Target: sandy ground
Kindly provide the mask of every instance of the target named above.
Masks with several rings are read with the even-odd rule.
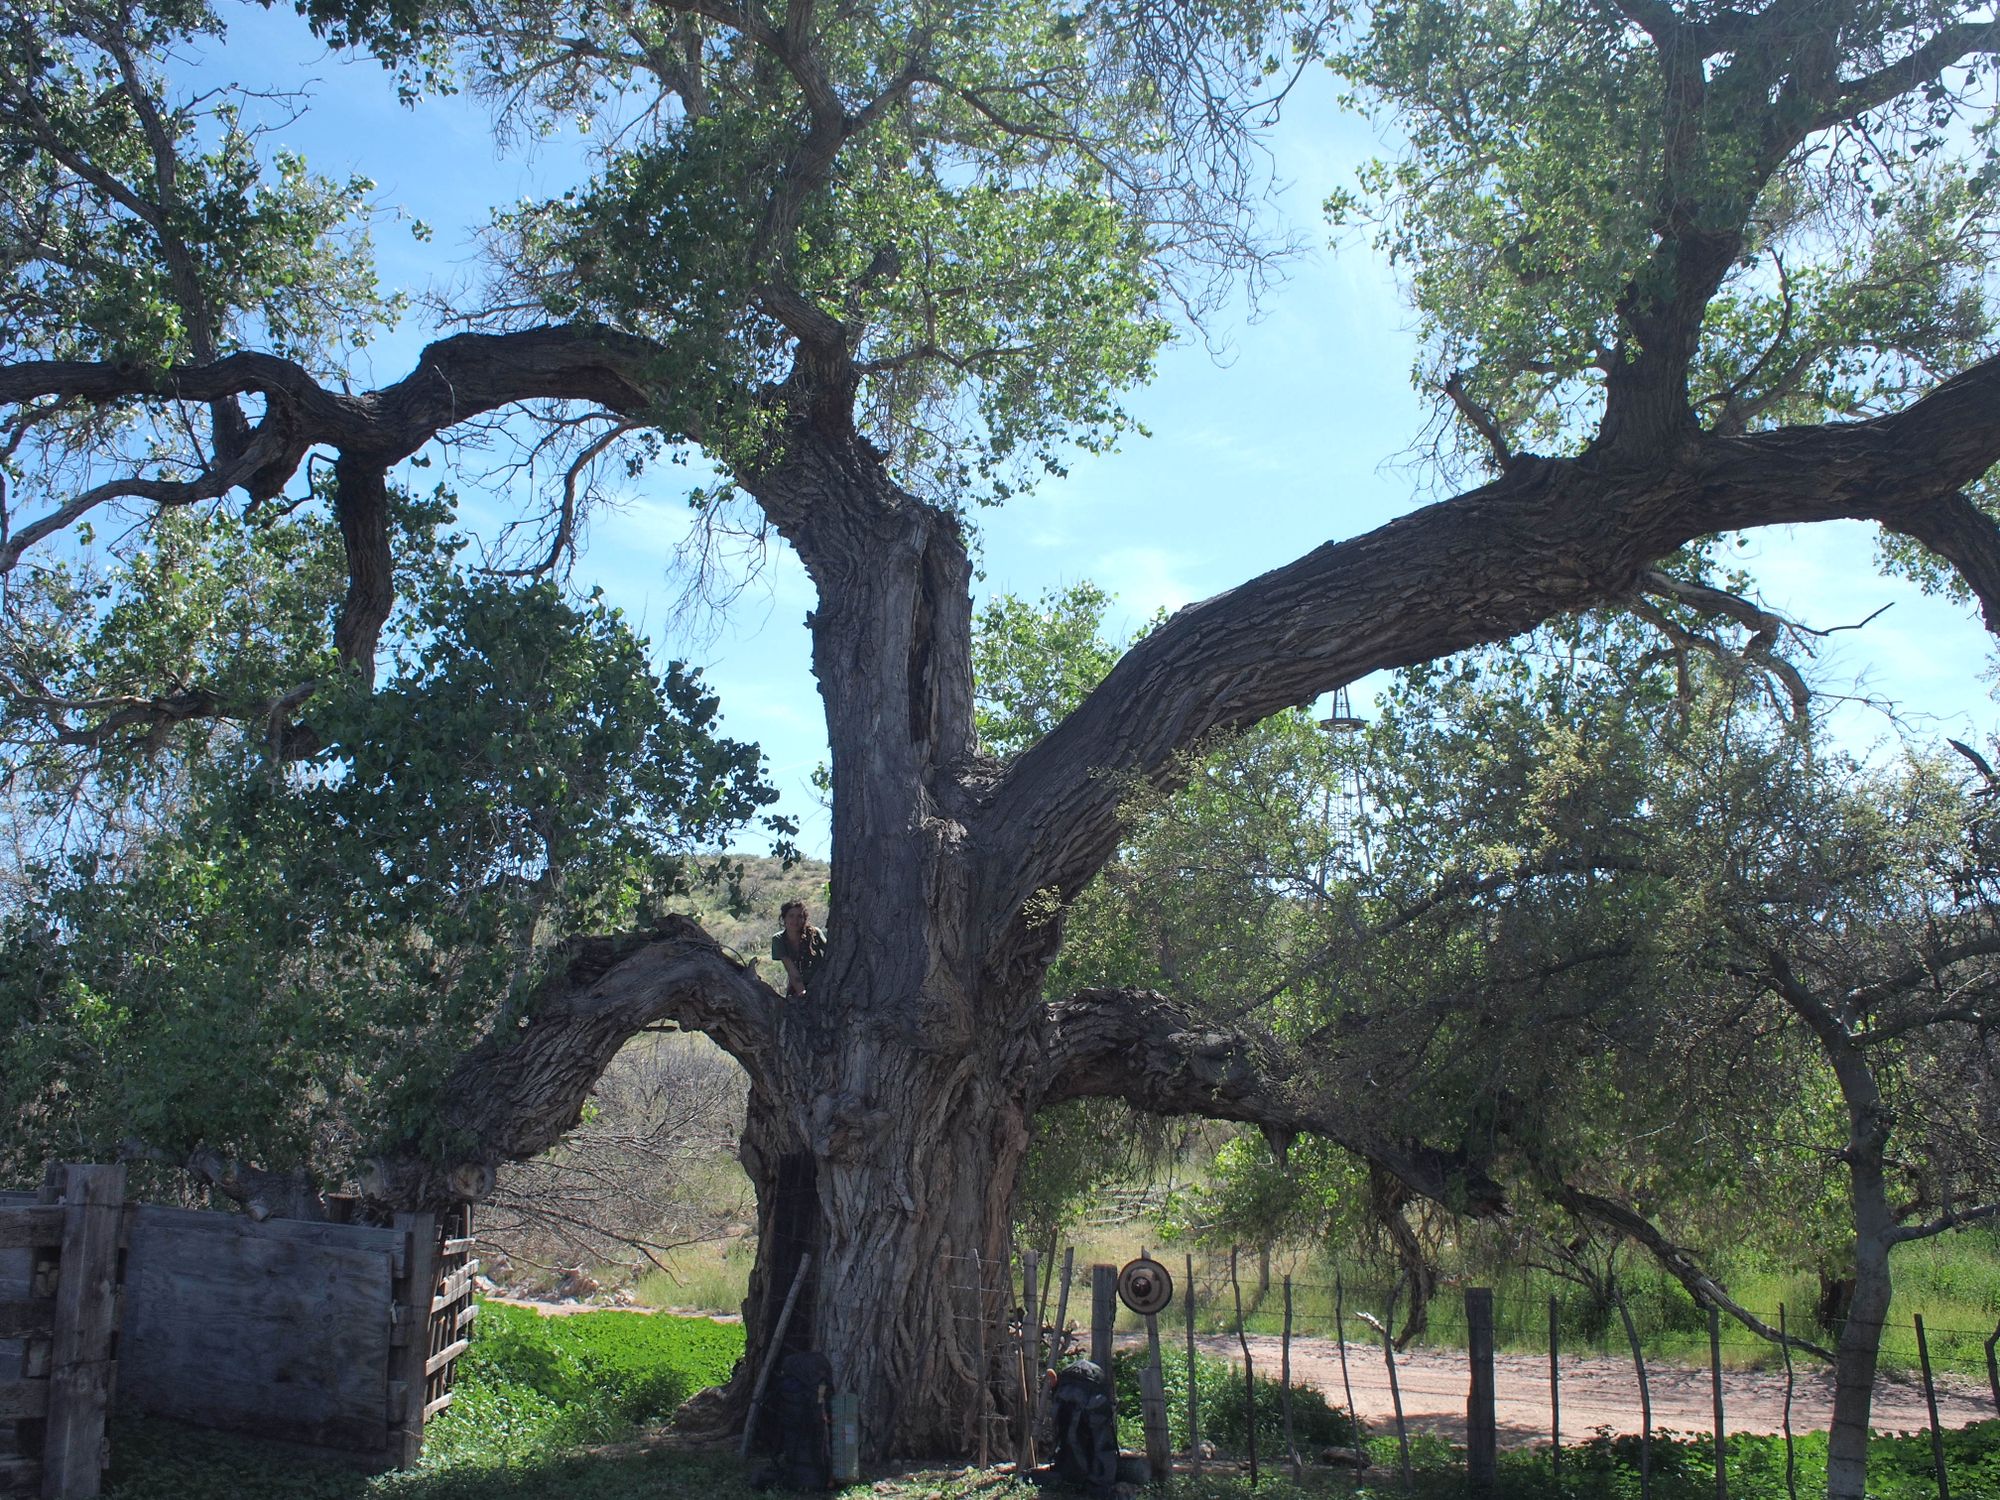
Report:
[[[1640,1431],[1638,1380],[1629,1359],[1564,1355],[1559,1364],[1561,1423],[1564,1439],[1580,1439],[1601,1426],[1615,1433]],[[1468,1367],[1462,1351],[1417,1350],[1396,1359],[1397,1380],[1409,1428],[1464,1441]],[[1551,1408],[1547,1356],[1496,1355],[1497,1417],[1503,1447],[1548,1440]],[[1648,1365],[1654,1429],[1704,1433],[1713,1429],[1712,1389],[1708,1370]],[[1730,1432],[1775,1433],[1783,1431],[1786,1385],[1784,1372],[1724,1369],[1725,1426]],[[1346,1353],[1355,1407],[1376,1430],[1390,1430],[1394,1414],[1388,1375],[1380,1345],[1348,1343]],[[1911,1431],[1929,1426],[1922,1385],[1916,1378],[1880,1376],[1875,1387],[1872,1422],[1879,1431]],[[1339,1345],[1328,1338],[1294,1338],[1291,1353],[1294,1380],[1312,1383],[1336,1404],[1344,1405]],[[1795,1433],[1825,1428],[1831,1419],[1832,1370],[1816,1361],[1798,1367],[1790,1420]],[[1940,1424],[1954,1428],[1996,1416],[1991,1393],[1973,1383],[1949,1378],[1938,1385]],[[1256,1373],[1276,1377],[1280,1367],[1280,1339],[1251,1334],[1249,1342]],[[1234,1335],[1197,1338],[1204,1351],[1241,1364],[1241,1352]]]

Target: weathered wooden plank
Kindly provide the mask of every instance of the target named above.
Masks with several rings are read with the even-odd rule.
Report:
[[[445,1256],[468,1254],[476,1247],[476,1240],[469,1237],[461,1238],[447,1238],[442,1245],[442,1252]]]
[[[469,1346],[469,1340],[459,1339],[427,1358],[425,1365],[426,1377],[434,1375],[465,1353]]]
[[[253,1220],[242,1214],[180,1209],[143,1204],[134,1210],[135,1225],[173,1226],[192,1234],[223,1234],[238,1238],[268,1238],[295,1244],[314,1244],[365,1251],[387,1251],[392,1257],[394,1277],[401,1279],[406,1273],[404,1237],[390,1229],[376,1226],[284,1219]]]
[[[41,1487],[41,1465],[38,1459],[16,1456],[0,1456],[0,1494],[38,1494]]]
[[[479,1305],[475,1302],[466,1304],[457,1314],[454,1323],[454,1332],[460,1332],[470,1327],[478,1317]]]
[[[473,1277],[478,1274],[481,1268],[478,1260],[472,1260],[443,1279],[431,1305],[433,1314],[441,1313],[467,1293]]]
[[[439,1224],[431,1214],[398,1214],[393,1224],[408,1240],[408,1272],[402,1296],[414,1329],[408,1346],[396,1353],[393,1377],[406,1382],[409,1393],[405,1411],[396,1429],[395,1442],[400,1449],[399,1463],[412,1468],[421,1458],[426,1401],[427,1364],[430,1343],[429,1322],[438,1280]]]
[[[147,1208],[135,1216],[127,1265],[127,1319],[120,1351],[120,1406],[209,1427],[377,1456],[389,1445],[385,1411],[393,1272],[392,1233],[363,1226],[306,1224]]]
[[[423,1415],[426,1423],[438,1414],[452,1405],[454,1397],[452,1392],[447,1391],[426,1405]]]
[[[60,1282],[56,1293],[47,1418],[42,1454],[44,1496],[68,1500],[90,1500],[101,1492],[105,1428],[113,1369],[111,1356],[116,1333],[119,1240],[125,1193],[124,1165],[71,1165],[65,1170]]]
[[[36,1251],[25,1247],[0,1249],[0,1298],[9,1300],[30,1297]]]
[[[53,1299],[22,1299],[0,1301],[0,1339],[13,1340],[31,1337],[50,1337],[54,1330],[55,1305]]]
[[[65,1211],[61,1206],[30,1204],[0,1208],[0,1249],[37,1248],[52,1248],[61,1245]]]
[[[46,1413],[49,1397],[49,1382],[44,1379],[0,1379],[0,1420],[40,1418]]]

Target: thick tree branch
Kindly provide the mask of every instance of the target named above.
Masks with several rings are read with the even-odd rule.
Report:
[[[989,911],[1012,913],[1040,888],[1076,893],[1117,845],[1121,805],[1137,783],[1171,787],[1205,737],[1244,726],[1360,677],[1512,636],[1549,617],[1631,596],[1652,564],[1694,539],[1727,530],[1841,518],[1871,519],[1916,537],[1951,561],[1982,601],[1990,628],[2000,629],[2000,530],[1958,492],[2000,459],[2000,359],[1984,361],[1898,413],[1868,421],[1689,439],[1644,465],[1521,458],[1498,480],[1348,541],[1334,543],[1179,614],[1132,649],[1075,712],[1010,768],[981,814]]]
[[[1215,1026],[1157,991],[1089,988],[1048,1006],[1044,1023],[1044,1070],[1039,1082],[1045,1105],[1083,1097],[1117,1098],[1150,1114],[1194,1116],[1256,1124],[1281,1152],[1299,1133],[1319,1134],[1385,1170],[1417,1193],[1456,1210],[1484,1216],[1506,1212],[1502,1191],[1474,1162],[1417,1142],[1388,1140],[1310,1099],[1302,1085],[1305,1067],[1270,1037]]]
[[[0,402],[18,403],[51,397],[102,403],[136,399],[212,401],[252,393],[284,406],[297,425],[300,450],[314,443],[378,454],[393,462],[407,456],[452,425],[517,402],[542,399],[591,401],[626,416],[654,415],[654,398],[668,376],[660,347],[648,340],[594,324],[566,324],[502,334],[462,333],[427,345],[410,375],[379,390],[353,394],[328,391],[296,362],[256,351],[238,352],[206,364],[153,369],[124,362],[22,361],[0,367]]]
[[[374,1161],[364,1189],[368,1196],[400,1207],[429,1207],[490,1192],[499,1162],[528,1160],[551,1148],[576,1123],[588,1095],[615,1054],[632,1036],[664,1019],[707,1034],[739,1060],[755,1059],[775,1045],[782,998],[688,918],[670,917],[653,933],[576,940],[530,1015],[497,1021],[494,1032],[464,1055],[438,1096],[447,1101],[426,1138],[443,1145],[447,1160],[417,1140],[397,1144]]]

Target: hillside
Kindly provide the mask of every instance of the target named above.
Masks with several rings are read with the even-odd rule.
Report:
[[[769,940],[780,927],[779,911],[786,900],[797,899],[807,902],[813,925],[826,926],[830,865],[824,860],[802,859],[787,869],[774,857],[745,856],[740,861],[743,868],[742,889],[746,909],[742,915],[731,915],[722,890],[702,889],[673,904],[677,910],[686,910],[726,947],[749,960],[763,959],[763,966],[768,969]]]

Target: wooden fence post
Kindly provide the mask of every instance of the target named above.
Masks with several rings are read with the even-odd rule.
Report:
[[[439,1232],[436,1217],[429,1213],[400,1213],[393,1216],[392,1227],[406,1239],[406,1287],[396,1315],[408,1325],[407,1341],[393,1353],[389,1386],[389,1426],[393,1456],[399,1467],[411,1468],[420,1460],[426,1416],[427,1368],[433,1355],[432,1314],[438,1287]]]
[[[1166,1484],[1171,1477],[1170,1441],[1164,1388],[1162,1356],[1156,1314],[1144,1314],[1148,1343],[1148,1359],[1142,1375],[1142,1412],[1149,1472],[1155,1484]]]
[[[1559,1304],[1556,1295],[1551,1293],[1548,1299],[1549,1369],[1551,1412],[1551,1447],[1552,1477],[1559,1489],[1562,1455],[1560,1417],[1559,1326]]]
[[[1293,1394],[1290,1381],[1290,1354],[1293,1313],[1292,1279],[1288,1273],[1283,1279],[1283,1329],[1281,1343],[1281,1375],[1283,1426],[1289,1464],[1295,1481],[1302,1477],[1303,1470],[1295,1439],[1294,1423]]]
[[[1016,1447],[1016,1473],[1022,1475],[1030,1474],[1035,1466],[1035,1417],[1038,1407],[1037,1393],[1041,1385],[1041,1367],[1037,1252],[1030,1248],[1023,1252],[1023,1298],[1020,1323],[1019,1371],[1020,1397],[1019,1426]]]
[[[1190,1473],[1198,1475],[1203,1471],[1199,1429],[1197,1371],[1195,1353],[1195,1279],[1191,1252],[1185,1255],[1185,1290],[1184,1317],[1186,1340],[1187,1428]]]
[[[1237,1330],[1244,1361],[1244,1375],[1246,1430],[1250,1484],[1254,1489],[1258,1480],[1258,1467],[1256,1437],[1256,1414],[1253,1363],[1244,1326],[1243,1306],[1238,1271],[1238,1249],[1232,1245],[1230,1273],[1235,1307]]]
[[[1650,1389],[1642,1348],[1630,1311],[1621,1291],[1614,1287],[1611,1293],[1620,1314],[1637,1374],[1641,1404],[1642,1427],[1640,1457],[1641,1500],[1650,1500],[1652,1433]]]
[[[1920,1362],[1920,1368],[1928,1411],[1931,1443],[1939,1500],[1951,1500],[1942,1441],[1935,1389],[1924,1324],[1922,1314],[1914,1314],[1914,1326]]]
[[[1074,1246],[1065,1248],[1056,1316],[1050,1341],[1049,1362],[1051,1367],[1059,1367],[1066,1328],[1066,1317],[1073,1270]],[[1036,1418],[1038,1431],[1052,1394],[1051,1387],[1046,1380],[1038,1380]],[[1043,1288],[1045,1301],[1047,1287]]]
[[[1794,1371],[1787,1325],[1787,1310],[1785,1304],[1779,1303],[1779,1317],[1780,1344],[1785,1364],[1786,1380],[1785,1398],[1782,1417],[1782,1427],[1786,1452],[1786,1477],[1787,1493],[1791,1500],[1796,1500],[1796,1458],[1791,1417],[1794,1395]]]
[[[1989,1381],[1996,1409],[1996,1414],[2000,1414],[2000,1353],[1995,1352],[2000,1349],[2000,1324],[1997,1324],[1994,1331],[1985,1341],[1984,1345]]]
[[[1344,1281],[1342,1271],[1336,1266],[1335,1303],[1336,1339],[1339,1352],[1345,1400],[1353,1442],[1355,1474],[1357,1483],[1365,1465],[1361,1433],[1361,1423],[1353,1397],[1344,1330]]]
[[[1711,1306],[1708,1311],[1708,1328],[1710,1344],[1716,1493],[1718,1500],[1727,1500],[1725,1411],[1720,1346],[1720,1314],[1718,1308]]]
[[[65,1172],[61,1271],[56,1293],[49,1377],[49,1400],[43,1450],[43,1495],[46,1500],[87,1500],[100,1494],[106,1417],[112,1380],[112,1346],[118,1310],[118,1243],[123,1208],[125,1166],[70,1165]]]
[[[1113,1334],[1116,1315],[1118,1268],[1107,1263],[1092,1266],[1092,1296],[1091,1361],[1097,1365],[1113,1388],[1113,1398],[1115,1403],[1115,1380],[1113,1368]]]
[[[1490,1495],[1497,1479],[1497,1431],[1494,1360],[1494,1294],[1491,1288],[1466,1288],[1465,1309],[1468,1333],[1470,1373],[1467,1407],[1467,1456],[1469,1489],[1474,1496]]]
[[[990,1457],[990,1437],[988,1408],[991,1382],[985,1342],[986,1318],[986,1282],[984,1262],[979,1251],[975,1249],[971,1254],[975,1285],[974,1302],[975,1364],[977,1379],[975,1390],[975,1412],[977,1424],[977,1452],[979,1467],[987,1468]]]

